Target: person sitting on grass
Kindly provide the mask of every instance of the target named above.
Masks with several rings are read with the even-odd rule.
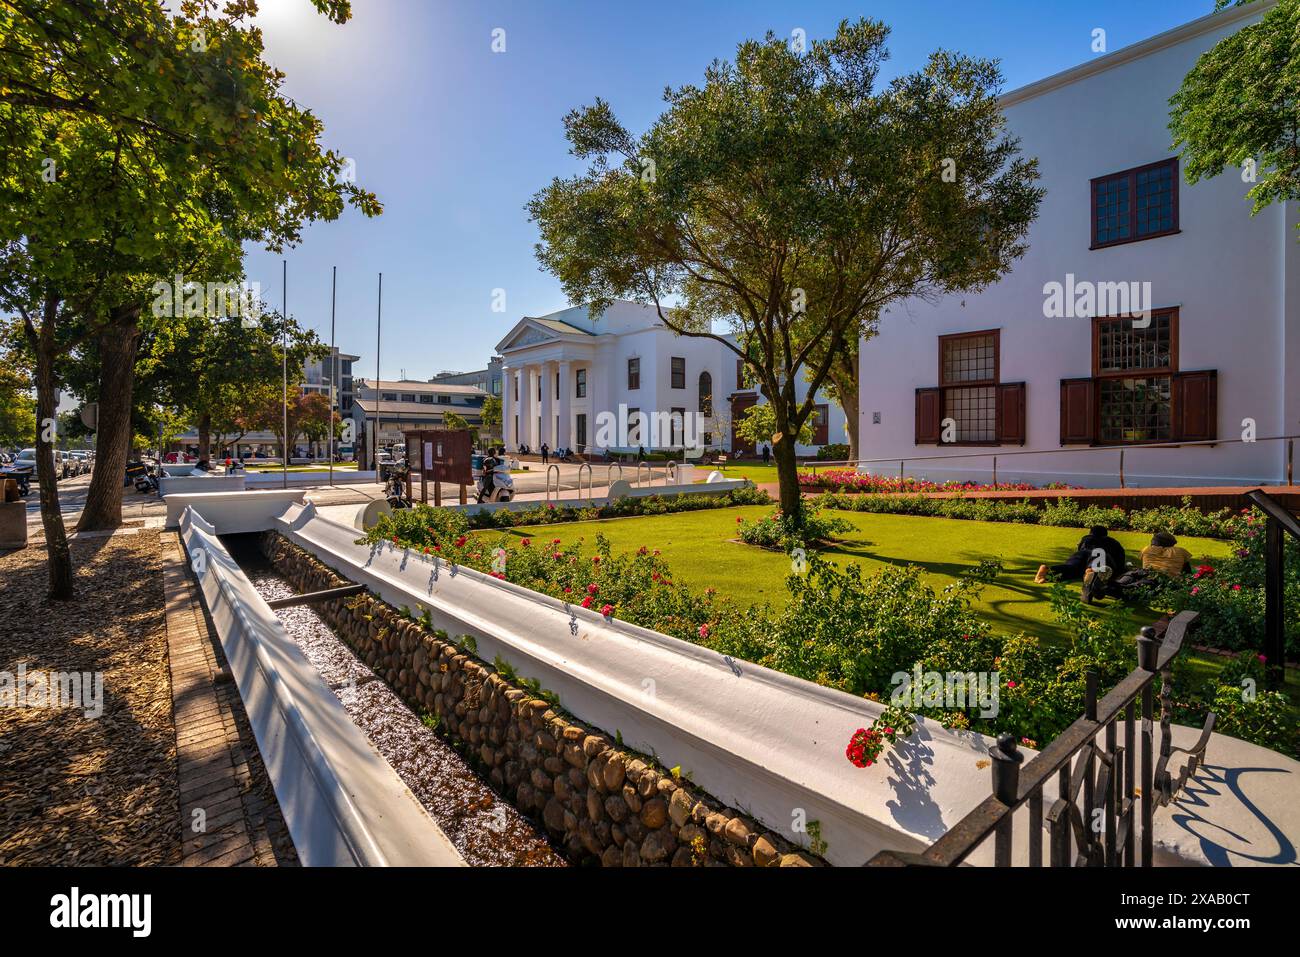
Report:
[[[1157,532],[1152,537],[1151,544],[1144,548],[1141,553],[1142,569],[1156,572],[1171,577],[1178,577],[1191,569],[1192,556],[1188,550],[1177,545],[1177,540],[1173,535],[1166,532]]]
[[[1104,592],[1106,582],[1126,569],[1126,557],[1122,545],[1110,535],[1106,527],[1098,525],[1092,527],[1087,535],[1081,539],[1075,552],[1063,563],[1056,565],[1041,564],[1035,577],[1035,583],[1045,583],[1050,575],[1062,581],[1084,581],[1084,600],[1090,601]]]

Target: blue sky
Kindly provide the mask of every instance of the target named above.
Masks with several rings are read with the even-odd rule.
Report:
[[[892,26],[890,73],[915,69],[938,46],[1001,60],[1008,90],[1092,58],[1092,30],[1103,28],[1111,51],[1213,11],[1213,0],[955,0],[878,0],[874,2],[771,2],[767,0],[665,0],[651,4],[565,0],[353,0],[353,20],[340,27],[315,14],[308,0],[262,0],[260,17],[270,61],[287,74],[286,92],[323,119],[326,145],[355,160],[358,182],[378,195],[386,212],[372,221],[350,211],[337,221],[309,226],[300,245],[288,252],[288,311],[329,341],[331,266],[338,266],[337,344],[362,357],[359,374],[374,375],[377,273],[384,272],[383,378],[427,378],[440,370],[482,368],[496,344],[521,316],[545,314],[567,305],[557,280],[539,270],[533,250],[537,235],[522,207],[539,188],[578,169],[563,137],[561,118],[569,110],[603,96],[633,133],[642,131],[661,111],[663,87],[698,81],[712,58],[731,59],[738,41],[770,31],[787,38],[798,27],[811,39],[829,35],[842,18],[875,17]],[[281,304],[281,256],[250,248],[246,270],[274,306]],[[492,31],[505,30],[505,53],[492,52]],[[492,312],[492,294],[505,289],[506,312]]]

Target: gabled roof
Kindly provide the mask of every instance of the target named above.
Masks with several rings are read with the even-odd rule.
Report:
[[[1008,92],[999,98],[999,105],[1004,108],[1130,62],[1206,33],[1220,29],[1267,12],[1276,5],[1277,0],[1255,0],[1253,2],[1234,5],[1198,18],[1149,38],[1127,46]]]
[[[561,320],[535,317],[523,317],[496,346],[497,353],[507,353],[510,349],[534,344],[556,338],[573,336],[588,339],[597,338],[596,334]]]

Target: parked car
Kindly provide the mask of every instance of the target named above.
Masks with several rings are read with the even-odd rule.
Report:
[[[71,453],[71,456],[76,463],[80,474],[87,474],[92,471],[93,461],[90,453],[85,451],[75,451]]]

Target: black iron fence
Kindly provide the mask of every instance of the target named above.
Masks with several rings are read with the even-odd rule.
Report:
[[[1096,672],[1088,673],[1084,714],[1026,764],[1013,735],[1003,733],[990,751],[993,793],[926,850],[919,853],[884,851],[869,860],[868,866],[955,866],[964,862],[990,835],[994,841],[994,865],[1011,866],[1015,812],[1027,807],[1028,866],[1044,866],[1044,834],[1049,866],[1151,866],[1153,862],[1153,815],[1156,808],[1170,803],[1203,760],[1216,717],[1211,711],[1196,743],[1188,750],[1172,744],[1172,665],[1197,621],[1197,612],[1183,611],[1175,617],[1161,635],[1154,627],[1144,628],[1137,640],[1138,667],[1099,701]],[[1156,677],[1160,676],[1159,699],[1160,738],[1158,751],[1154,740]],[[1058,797],[1045,807],[1044,788],[1055,776]],[[1186,756],[1175,775],[1170,766],[1179,753]]]
[[[1281,688],[1284,682],[1285,641],[1285,547],[1284,534],[1288,533],[1300,541],[1300,525],[1295,516],[1262,490],[1247,492],[1247,498],[1267,516],[1265,548],[1265,632],[1263,652],[1266,659],[1266,677],[1269,688]]]

